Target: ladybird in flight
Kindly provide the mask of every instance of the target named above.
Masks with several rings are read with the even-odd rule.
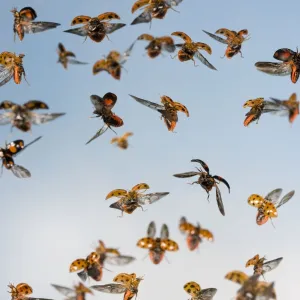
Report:
[[[53,299],[42,298],[28,297],[29,294],[30,296],[33,292],[33,290],[31,286],[30,286],[26,283],[20,283],[16,285],[10,284],[8,286],[10,289],[9,293],[11,294],[11,300],[51,300]]]
[[[136,277],[136,273],[129,274],[125,273],[121,273],[116,276],[115,276],[113,280],[115,283],[108,284],[102,285],[95,285],[90,287],[90,288],[104,293],[119,294],[124,294],[123,300],[131,300],[135,296],[137,297],[139,285],[140,283],[143,279],[142,277]]]
[[[13,27],[14,35],[14,40],[16,35],[17,34],[21,42],[23,39],[25,34],[42,32],[47,30],[56,28],[57,27],[61,25],[59,23],[49,22],[33,22],[37,17],[37,15],[35,11],[32,7],[24,7],[19,11],[15,8],[11,10],[14,16],[14,23]]]
[[[296,52],[295,52],[287,48],[283,48],[276,51],[273,56],[275,59],[283,61],[279,63],[275,62],[259,62],[255,63],[255,67],[260,71],[272,75],[283,76],[290,75],[291,80],[294,84],[298,81],[300,69],[300,53],[298,53],[298,48]]]
[[[57,51],[59,58],[57,62],[62,64],[65,70],[66,68],[67,70],[68,64],[71,64],[84,65],[89,63],[81,62],[75,59],[76,55],[72,52],[71,51],[67,51],[62,43],[60,43],[59,42]]]
[[[257,208],[258,210],[256,218],[256,221],[257,225],[262,225],[264,224],[270,219],[278,217],[278,214],[277,209],[286,203],[294,196],[295,192],[296,191],[292,191],[287,194],[279,201],[279,199],[282,193],[282,189],[279,188],[274,190],[269,193],[264,197],[261,196],[256,194],[252,194],[248,199],[248,204]]]
[[[187,108],[185,106],[178,102],[173,101],[170,97],[166,96],[162,96],[161,99],[161,104],[154,103],[132,95],[128,95],[130,96],[135,100],[141,104],[159,112],[161,115],[161,117],[164,121],[169,131],[173,132],[175,128],[178,121],[178,117],[177,112],[179,111],[185,113],[188,118],[189,116],[189,112]]]
[[[188,223],[186,218],[182,217],[180,220],[179,225],[179,230],[183,233],[187,235],[187,240],[186,238],[188,248],[192,251],[198,248],[200,243],[204,239],[208,240],[209,241],[214,241],[214,237],[212,233],[209,230],[201,228],[200,224],[198,222],[196,226],[190,223]]]
[[[137,246],[144,249],[148,249],[149,251],[149,256],[153,264],[159,264],[162,260],[164,257],[166,251],[178,251],[179,248],[177,243],[169,238],[169,230],[166,224],[163,224],[161,229],[160,236],[155,238],[156,231],[156,227],[155,222],[152,221],[149,225],[148,228],[147,233],[147,237],[142,238],[137,242]]]
[[[128,137],[133,135],[133,133],[131,132],[126,132],[123,136],[119,137],[112,138],[111,143],[116,143],[116,144],[120,149],[124,149],[124,150],[128,148],[129,144],[128,143]]]
[[[148,23],[152,21],[152,19],[164,19],[169,9],[174,9],[173,7],[178,5],[178,4],[182,2],[182,0],[137,0],[132,7],[131,12],[133,13],[137,11],[138,9],[142,9],[144,10],[139,16],[135,18],[131,24],[132,25],[143,23]]]
[[[32,124],[37,125],[46,123],[55,119],[61,116],[65,115],[65,113],[40,114],[33,112],[33,110],[42,109],[47,109],[49,108],[47,104],[38,100],[31,100],[21,105],[6,100],[0,103],[0,110],[6,110],[8,111],[0,115],[0,125],[5,125],[10,123],[12,127],[11,128],[15,127],[24,132],[30,131]]]
[[[183,287],[185,291],[192,297],[191,300],[212,300],[216,293],[217,293],[217,289],[215,288],[213,288],[201,289],[200,285],[197,283],[192,281],[187,283]]]
[[[148,184],[144,183],[141,183],[134,186],[131,190],[127,191],[123,189],[117,189],[112,191],[106,196],[105,200],[115,197],[119,198],[119,200],[109,206],[116,209],[121,210],[123,217],[123,213],[132,214],[139,206],[143,211],[143,205],[150,204],[156,202],[169,194],[169,192],[153,193],[148,194],[144,194],[145,191],[150,188]]]
[[[0,148],[0,157],[2,161],[1,173],[2,171],[4,166],[7,170],[11,170],[14,175],[19,178],[26,178],[31,177],[31,173],[28,170],[21,166],[15,164],[13,157],[20,153],[20,152],[37,141],[43,137],[40,136],[25,146],[23,140],[16,140],[10,143],[6,144],[5,148]]]
[[[94,117],[99,117],[103,119],[104,125],[86,144],[90,143],[92,141],[104,133],[109,128],[113,131],[111,127],[119,127],[123,126],[124,123],[122,119],[118,116],[114,114],[111,110],[114,106],[117,101],[117,96],[111,92],[107,92],[102,98],[96,95],[92,95],[91,94],[90,99],[95,109],[93,113],[97,116]]]
[[[88,37],[95,42],[100,43],[106,36],[108,39],[108,35],[119,29],[127,25],[126,24],[120,23],[109,23],[110,20],[115,19],[121,19],[116,13],[112,12],[107,12],[101,14],[96,17],[90,18],[92,17],[81,15],[76,17],[72,20],[71,25],[72,26],[80,24],[85,24],[84,26],[73,29],[71,29],[64,31],[70,33],[86,37],[85,39]]]
[[[23,65],[23,59],[25,55],[23,54],[16,55],[15,53],[7,52],[2,52],[0,55],[0,87],[7,83],[8,82],[13,78],[16,84],[20,84],[22,79],[23,74],[24,78],[26,82],[26,76],[25,71]]]
[[[73,289],[71,288],[66,287],[54,284],[51,284],[52,286],[53,287],[63,295],[69,298],[65,299],[67,300],[85,300],[86,298],[86,294],[92,294],[94,293],[90,289],[86,287],[81,283],[77,284],[79,285],[75,285]]]
[[[220,42],[227,45],[227,46],[224,57],[231,58],[237,54],[240,53],[242,58],[241,46],[242,47],[243,42],[249,39],[248,32],[248,30],[246,29],[241,30],[237,32],[232,30],[229,30],[225,28],[221,28],[216,31],[215,34],[210,33],[204,30],[202,31],[204,32],[211,37],[219,42]],[[225,35],[226,39],[220,37],[214,34]]]
[[[216,190],[216,197],[219,210],[222,215],[225,216],[225,212],[220,191],[218,185],[221,182],[226,185],[230,194],[230,187],[227,181],[223,178],[217,175],[212,176],[210,173],[208,165],[206,163],[199,159],[194,159],[190,161],[200,163],[204,170],[197,168],[198,172],[190,172],[175,174],[172,176],[179,178],[184,178],[196,176],[199,176],[198,180],[190,184],[198,184],[206,191],[208,195],[208,200],[210,195],[209,193],[212,189],[214,186]]]
[[[196,64],[194,58],[195,57],[198,59],[205,65],[209,68],[213,70],[217,70],[213,65],[209,63],[207,59],[198,51],[201,50],[205,50],[208,54],[212,54],[212,50],[210,46],[204,43],[198,42],[193,42],[191,38],[186,34],[182,32],[176,31],[171,34],[171,35],[181,37],[184,41],[184,43],[180,44],[176,44],[176,47],[180,47],[181,49],[179,50],[177,55],[180,62],[181,61],[182,62],[191,60],[194,62],[194,66],[196,66]]]

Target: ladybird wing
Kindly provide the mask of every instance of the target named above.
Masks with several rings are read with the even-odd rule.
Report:
[[[74,261],[73,261],[70,266],[69,268],[69,272],[76,272],[86,268],[88,265],[86,260],[84,259],[78,259]]]
[[[96,95],[92,95],[91,94],[90,99],[96,110],[100,113],[104,106],[103,99],[100,97]]]
[[[162,239],[168,239],[169,237],[169,230],[167,225],[165,224],[163,224],[161,228],[160,237]]]
[[[189,116],[189,112],[187,108],[183,105],[181,103],[175,102],[174,101],[174,106],[176,110],[181,112],[185,113],[188,118]]]
[[[135,191],[144,192],[148,189],[150,188],[148,184],[144,183],[139,183],[141,184],[138,184],[131,188],[133,189],[130,190]]]
[[[151,11],[149,10],[145,10],[145,11],[133,20],[131,24],[132,25],[143,23],[149,23],[152,19]]]
[[[207,288],[209,289],[204,289],[200,291],[199,295],[201,300],[212,300],[216,293],[217,293],[217,289],[215,288]]]
[[[0,104],[0,109],[2,109],[7,110],[12,109],[13,106],[18,105],[10,101],[6,100],[4,102],[3,100]]]
[[[20,178],[27,178],[31,177],[31,173],[25,168],[19,165],[14,164],[11,169],[13,174],[17,177]]]
[[[41,101],[37,100],[31,100],[27,102],[22,105],[28,109],[28,110],[45,109],[49,109],[48,105],[45,103]]]
[[[276,268],[280,263],[283,259],[283,257],[279,257],[281,258],[278,258],[274,260],[268,261],[263,264],[262,268],[264,272],[268,272]]]
[[[252,258],[247,261],[245,267],[247,267],[256,265],[259,260],[259,256],[258,254],[256,255]]]
[[[174,32],[170,35],[177,36],[178,36],[182,38],[185,42],[186,43],[191,43],[192,41],[192,39],[186,34],[183,32],[177,31],[175,32]]]
[[[184,173],[175,174],[172,176],[179,178],[185,178],[192,177],[200,174],[198,173],[200,172],[186,172]]]
[[[134,12],[142,7],[147,5],[150,1],[151,0],[140,0],[136,1],[132,7],[131,12],[134,13]]]
[[[270,202],[265,201],[263,207],[263,211],[264,215],[270,217],[270,218],[274,218],[278,216],[277,210],[274,204]]]
[[[106,132],[109,127],[105,124],[101,129],[97,131],[95,135],[86,143],[86,145],[93,141],[93,140],[97,138]]]
[[[258,208],[262,206],[264,202],[264,198],[257,194],[252,194],[248,199],[248,204],[257,208]]]
[[[163,239],[160,244],[161,248],[162,249],[168,251],[178,251],[179,248],[177,243],[175,241],[168,239]]]
[[[159,200],[164,197],[168,195],[170,193],[168,192],[163,192],[161,193],[153,193],[139,196],[138,198],[138,202],[140,205],[151,204],[158,201]]]
[[[65,113],[61,113],[43,114],[38,114],[32,113],[31,115],[31,119],[32,123],[37,125],[41,124],[46,123],[55,119],[61,116],[65,115]]]
[[[131,54],[133,48],[135,44],[136,43],[132,43],[128,49],[123,53],[120,59],[119,63],[122,65],[126,62]]]
[[[153,238],[149,237],[146,237],[141,239],[137,242],[137,246],[144,249],[149,249],[153,248],[155,244],[155,240]]]
[[[289,61],[294,57],[296,53],[290,49],[286,48],[283,48],[278,50],[274,53],[273,57],[278,60],[285,62]]]
[[[128,264],[136,260],[136,258],[131,256],[120,255],[118,256],[112,256],[106,257],[105,262],[111,265],[123,266]]]
[[[199,235],[202,238],[204,238],[208,240],[209,241],[214,241],[214,237],[212,233],[209,230],[205,229],[201,229]]]
[[[232,31],[225,28],[220,28],[222,29],[219,29],[214,33],[226,36],[229,39],[234,39],[235,37],[235,33]]]
[[[154,237],[156,233],[156,226],[154,221],[152,221],[148,226],[147,232],[147,236],[151,238],[155,238]]]
[[[201,30],[204,32],[212,38],[219,42],[223,43],[224,44],[228,44],[228,41],[218,36],[208,32],[204,30]]]
[[[201,289],[200,285],[197,283],[192,281],[190,282],[189,282],[184,285],[184,289],[190,296],[194,297],[198,297]]]
[[[1,65],[0,66],[0,87],[2,86],[11,80],[14,74],[14,69],[11,67],[7,68]]]
[[[230,186],[228,182],[222,177],[217,175],[216,175],[214,176],[213,177],[213,178],[221,182],[226,185],[229,191],[230,194]]]
[[[129,288],[131,284],[132,280],[134,280],[136,277],[135,273],[131,274],[123,273],[119,273],[121,274],[116,275],[113,280],[115,282],[123,284],[126,288]]]
[[[106,34],[110,34],[117,30],[118,30],[124,27],[125,25],[126,27],[126,24],[120,23],[104,23],[103,26],[104,24],[105,32]]]
[[[188,233],[194,230],[196,228],[190,223],[188,223],[185,217],[183,217],[180,219],[179,226],[179,230],[183,233],[187,232]]]
[[[25,7],[21,9],[19,13],[22,20],[27,21],[31,21],[37,18],[37,15],[34,9],[30,7]]]
[[[244,272],[238,271],[231,271],[225,275],[225,279],[227,279],[233,282],[237,283],[241,285],[248,280],[249,277]]]
[[[23,26],[24,32],[27,33],[36,33],[45,31],[51,29],[53,29],[61,25],[62,24],[51,22],[31,22],[27,25]]]
[[[150,101],[142,99],[132,95],[128,95],[130,96],[135,100],[141,104],[157,111],[164,110],[165,110],[164,106],[160,105],[161,104],[154,103]]]
[[[14,114],[10,112],[5,113],[1,114],[0,115],[0,125],[6,125],[10,123],[12,122],[10,121],[14,118]]]
[[[277,209],[281,206],[285,204],[287,202],[294,196],[295,192],[296,191],[291,191],[282,198],[279,203],[276,207]]]
[[[116,19],[120,19],[119,15],[115,14],[117,13],[111,12],[105,12],[107,13],[103,13],[97,16],[99,17],[97,17],[100,21],[109,20]]]
[[[81,26],[83,27],[68,29],[70,30],[66,30],[63,32],[65,32],[81,36],[87,36],[88,32],[88,28],[85,26]]]
[[[282,63],[264,62],[257,62],[256,64],[255,62],[255,67],[260,71],[269,74],[269,75],[282,76],[290,75],[292,71],[291,65],[287,63]]]
[[[121,284],[115,284],[111,283],[113,284],[98,285],[92,286],[90,288],[101,292],[108,293],[116,294],[120,294],[125,292],[127,288]]]
[[[222,200],[221,193],[217,185],[215,185],[216,191],[216,198],[219,210],[223,216],[225,216],[225,212],[224,207]]]
[[[75,65],[85,65],[90,63],[84,62],[79,61],[75,59],[70,58],[72,59],[68,59],[68,63]]]
[[[112,191],[106,196],[105,200],[109,199],[113,197],[121,198],[122,197],[127,195],[127,191],[123,189],[116,189]]]
[[[66,50],[63,44],[61,43],[59,43],[58,46],[59,51],[62,52],[66,52]]]
[[[76,292],[73,289],[66,287],[54,284],[51,284],[52,288],[53,287],[58,291],[65,296],[69,297],[70,296]]]
[[[150,41],[154,40],[154,36],[153,36],[149,34],[144,34],[140,35],[137,39],[138,40],[143,40]]]
[[[213,70],[217,70],[213,65],[209,63],[207,59],[198,51],[195,53],[195,57],[198,59],[205,65],[209,68]]]
[[[281,188],[277,188],[279,189],[276,189],[270,192],[266,195],[265,200],[267,200],[273,203],[274,204],[276,204],[278,201],[282,193],[282,189]]]
[[[103,98],[102,102],[105,107],[110,110],[113,108],[117,101],[117,96],[114,94],[110,92],[106,93],[103,97]]]

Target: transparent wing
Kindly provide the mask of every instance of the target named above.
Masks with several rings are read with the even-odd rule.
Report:
[[[184,173],[175,174],[172,176],[179,178],[183,178],[192,177],[200,174],[198,173],[200,172],[186,172]]]
[[[119,63],[122,65],[123,64],[126,62],[131,54],[133,48],[135,44],[135,43],[136,42],[132,43],[128,49],[124,52],[121,58]]]
[[[12,166],[11,170],[14,175],[19,178],[27,178],[31,177],[31,173],[25,168],[19,165],[16,165],[16,164]]]
[[[164,240],[169,238],[169,230],[167,225],[165,224],[163,224],[161,229],[160,238]]]
[[[147,100],[142,99],[132,95],[128,95],[130,96],[134,99],[141,104],[146,106],[157,111],[164,110],[165,110],[164,106],[161,105],[156,103],[151,102]]]
[[[287,202],[294,196],[295,192],[296,191],[291,191],[282,198],[279,203],[276,207],[277,208],[278,208]]]
[[[20,152],[24,151],[27,147],[33,144],[42,138],[42,136],[39,136],[39,137],[35,139],[29,143],[24,146],[21,150],[14,155],[15,156],[17,156]]]
[[[61,116],[65,115],[65,113],[60,113],[44,114],[40,114],[32,113],[31,118],[32,123],[37,125],[45,123],[53,120]]]
[[[225,216],[225,212],[224,207],[222,200],[221,193],[217,185],[215,185],[216,191],[216,196],[218,207],[222,215]]]
[[[277,188],[279,189],[276,189],[270,192],[266,195],[265,199],[273,203],[274,204],[276,204],[282,193],[282,189],[281,188]]]
[[[201,30],[211,37],[217,41],[222,43],[224,44],[228,44],[228,41],[214,34],[208,32],[204,30]]]
[[[75,34],[81,36],[87,36],[88,32],[88,30],[86,26],[82,26],[82,27],[70,29],[68,30],[63,31],[65,32]]]
[[[105,32],[108,34],[109,34],[125,26],[126,26],[126,24],[120,23],[103,23],[103,24],[105,28]]]
[[[131,256],[119,255],[121,256],[110,256],[106,257],[105,262],[106,262],[111,265],[123,266],[128,264],[135,260],[136,260],[136,258]]]
[[[200,294],[200,299],[203,300],[209,300],[213,299],[213,298],[217,292],[217,289],[215,288],[210,288],[206,289],[202,289],[199,294]]]
[[[135,18],[131,24],[132,25],[138,24],[141,23],[149,23],[152,19],[151,11],[147,10],[145,11],[136,18]]]
[[[91,286],[90,288],[101,292],[108,293],[116,294],[120,294],[125,292],[127,288],[124,286],[120,284],[116,284],[112,283],[112,284],[99,285]]]
[[[13,113],[9,112],[1,114],[0,115],[0,125],[6,125],[10,123],[14,115]]]
[[[285,76],[290,74],[292,70],[290,64],[286,63],[281,63],[263,62],[257,62],[255,65],[256,68],[260,71],[271,75],[280,76]]]
[[[83,62],[81,62],[75,59],[69,58],[68,61],[68,63],[72,64],[83,65],[87,64],[89,63]]]
[[[95,139],[104,133],[109,127],[105,124],[106,125],[103,125],[101,129],[99,129],[96,133],[90,140],[86,142],[86,146],[88,144]]]
[[[198,51],[195,53],[195,57],[197,58],[205,65],[209,68],[215,70],[217,70],[213,65],[209,63],[207,59]]]
[[[14,72],[13,68],[5,68],[4,66],[0,65],[0,87],[2,86],[11,80],[13,76]]]
[[[34,33],[43,32],[43,31],[55,28],[60,25],[59,23],[49,22],[32,22],[27,25],[23,26],[24,32],[27,33]]]
[[[166,3],[170,6],[176,6],[184,0],[166,0]]]
[[[52,286],[58,291],[65,296],[69,297],[70,296],[75,293],[73,289],[66,287],[54,284],[51,284],[51,286]]]
[[[96,95],[92,95],[91,94],[90,99],[96,110],[100,112],[103,108],[104,104],[103,102],[103,98],[100,97]]]
[[[170,193],[168,192],[165,192],[161,193],[153,193],[139,196],[138,199],[138,203],[142,205],[149,204],[151,204],[155,202],[168,195]]]
[[[268,272],[274,269],[279,265],[283,258],[281,257],[282,258],[278,258],[274,260],[268,261],[263,264],[262,269],[264,272]]]
[[[156,226],[154,221],[153,221],[151,222],[150,222],[149,226],[148,224],[147,235],[149,237],[154,238],[154,237],[156,233]]]

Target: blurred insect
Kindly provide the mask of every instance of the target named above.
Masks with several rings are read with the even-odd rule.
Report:
[[[53,120],[61,116],[65,115],[65,113],[40,114],[33,112],[33,110],[40,109],[49,109],[48,105],[38,100],[31,100],[21,105],[16,104],[7,100],[0,103],[0,110],[10,110],[0,115],[0,125],[5,125],[11,123],[11,131],[15,127],[24,132],[27,132],[31,130],[31,125],[33,124],[37,125],[45,123]]]
[[[59,58],[57,62],[62,64],[65,69],[67,69],[69,63],[72,64],[81,64],[79,65],[89,64],[87,63],[78,61],[75,59],[74,58],[76,57],[74,53],[66,50],[62,43],[59,43],[57,52],[59,56]]]
[[[142,8],[144,9],[143,13],[136,17],[131,24],[131,25],[143,23],[148,23],[151,22],[153,18],[154,19],[163,19],[166,15],[168,10],[170,9],[174,10],[174,8],[173,7],[178,5],[178,4],[182,2],[182,0],[137,0],[132,7],[131,13],[132,12],[133,13]],[[151,27],[151,23],[150,23],[150,27]]]
[[[300,55],[297,47],[297,53],[287,48],[283,48],[276,51],[273,56],[276,59],[282,61],[281,63],[271,62],[259,62],[255,63],[255,67],[260,71],[266,73],[270,75],[284,76],[289,75],[291,76],[291,80],[294,84],[298,81],[300,69]]]
[[[84,300],[86,299],[85,295],[88,294],[93,294],[93,293],[90,289],[86,287],[81,283],[77,284],[79,285],[75,285],[73,289],[66,287],[54,284],[51,284],[54,288],[62,294],[67,297],[65,300]]]
[[[253,275],[250,277],[243,272],[239,271],[233,271],[226,274],[225,278],[233,282],[240,284],[241,288],[238,290],[236,300],[267,300],[276,299],[276,293],[274,289],[274,283],[269,283],[261,281],[258,281],[259,275],[257,274]]]
[[[106,248],[104,242],[100,240],[99,239],[99,244],[95,251],[99,256],[99,262],[103,267],[104,263],[107,263],[113,265],[123,266],[128,264],[135,260],[135,258],[131,256],[123,255],[116,249],[114,248]]]
[[[94,289],[101,292],[115,294],[123,294],[124,292],[124,296],[123,300],[131,300],[135,295],[137,298],[139,284],[144,279],[140,277],[136,277],[135,273],[130,274],[124,273],[120,273],[112,280],[117,283],[115,283],[100,285],[91,286],[90,288]]]
[[[41,136],[40,136],[25,146],[24,145],[24,141],[22,140],[16,140],[8,144],[6,144],[5,148],[0,148],[0,157],[2,161],[1,172],[1,176],[3,171],[3,165],[7,170],[11,170],[14,175],[19,178],[26,178],[31,177],[31,173],[28,170],[21,166],[14,163],[14,161],[13,157],[20,153],[23,150],[37,141],[43,137]]]
[[[213,65],[209,63],[207,59],[199,52],[200,49],[205,50],[208,54],[212,54],[212,50],[210,46],[204,43],[198,42],[193,42],[191,38],[186,34],[182,32],[177,31],[172,33],[172,35],[181,37],[184,41],[184,43],[182,44],[176,44],[176,47],[180,47],[181,48],[178,52],[177,56],[178,56],[179,61],[183,62],[186,61],[191,60],[194,62],[194,66],[196,66],[196,61],[195,63],[194,56],[198,59],[205,65],[209,68],[215,70],[217,70]]]
[[[156,230],[156,226],[154,222],[152,221],[148,226],[147,235],[148,236],[141,239],[137,242],[137,246],[144,249],[149,249],[149,256],[153,264],[159,264],[162,260],[164,257],[166,251],[178,251],[179,248],[177,243],[169,238],[169,232],[168,228],[166,224],[163,224],[161,230],[160,237],[155,238]]]
[[[103,267],[99,262],[99,256],[96,252],[92,252],[85,258],[87,259],[78,259],[72,262],[69,269],[69,272],[75,272],[79,271],[81,272],[77,273],[78,277],[83,281],[86,281],[88,277],[90,277],[96,281],[101,281],[103,273]]]
[[[244,126],[246,127],[251,123],[255,121],[257,125],[260,118],[263,113],[277,113],[281,112],[281,111],[286,108],[281,107],[277,104],[276,103],[264,100],[265,99],[261,97],[259,98],[253,99],[246,101],[244,105],[243,106],[244,108],[249,107],[251,107],[250,111],[245,115],[246,117],[244,121]]]
[[[123,136],[119,137],[116,137],[111,140],[111,143],[117,143],[117,146],[122,149],[127,149],[129,144],[128,143],[128,137],[133,135],[133,133],[131,132],[126,132]]]
[[[218,289],[214,288],[201,289],[200,285],[197,283],[192,281],[187,283],[186,283],[183,288],[190,296],[192,296],[191,300],[209,300],[213,299],[213,298],[217,292],[217,290]]]
[[[81,15],[76,17],[72,20],[71,25],[72,26],[80,24],[85,24],[84,26],[73,29],[71,29],[64,31],[70,33],[75,34],[81,36],[85,36],[85,41],[88,37],[95,42],[101,42],[106,36],[109,40],[108,35],[121,28],[127,24],[119,23],[109,23],[110,20],[115,19],[121,19],[116,13],[112,12],[107,12],[102,14],[97,17],[90,18],[92,17]]]
[[[258,210],[256,218],[256,222],[259,226],[264,224],[270,219],[278,217],[277,209],[286,203],[294,196],[295,192],[296,191],[292,191],[287,194],[279,201],[279,199],[282,193],[282,189],[279,188],[274,190],[267,194],[264,198],[261,196],[256,194],[252,194],[248,199],[248,204],[257,208],[258,208]]]
[[[273,270],[279,265],[283,258],[281,257],[274,260],[268,261],[267,262],[265,257],[261,257],[257,254],[252,258],[247,261],[246,266],[246,267],[253,266],[254,266],[253,271],[254,269],[254,274],[263,275],[267,272]]]
[[[33,289],[26,283],[20,283],[15,286],[13,284],[9,284],[8,286],[10,289],[10,291],[8,291],[11,295],[11,300],[49,300],[51,299],[41,298],[27,297],[27,296],[32,294],[33,293]]]
[[[180,220],[179,226],[179,230],[183,233],[187,234],[187,240],[186,238],[188,248],[192,251],[198,248],[200,243],[201,241],[202,243],[202,239],[206,239],[211,242],[215,240],[214,239],[213,235],[209,230],[201,228],[199,223],[198,222],[196,227],[192,224],[187,222],[186,218],[182,217]]]
[[[143,40],[151,42],[146,46],[145,50],[147,50],[148,56],[151,58],[155,58],[159,56],[162,52],[162,51],[166,51],[170,53],[174,52],[176,49],[174,42],[172,38],[172,37],[167,36],[157,37],[147,34],[142,34],[136,39],[139,40]]]
[[[248,30],[246,29],[241,30],[237,32],[235,31],[229,30],[225,28],[220,28],[222,29],[219,29],[213,34],[208,32],[204,30],[202,31],[204,32],[211,37],[219,42],[220,42],[227,45],[227,49],[226,49],[224,57],[231,58],[237,54],[240,53],[241,57],[243,57],[242,54],[241,50],[242,44],[243,42],[249,39],[249,36],[243,37],[248,34]],[[225,35],[226,39],[224,39],[216,35],[215,34]]]
[[[214,186],[216,189],[216,198],[219,210],[223,216],[225,216],[225,212],[222,200],[221,193],[218,187],[218,185],[220,182],[224,183],[227,187],[230,194],[230,187],[227,181],[223,178],[217,175],[212,176],[210,173],[209,168],[206,163],[199,159],[194,159],[190,161],[200,163],[204,170],[197,168],[198,172],[190,172],[175,174],[172,176],[179,178],[183,178],[192,177],[197,175],[199,176],[198,180],[189,184],[199,184],[206,191],[208,195],[207,199],[209,199],[210,194],[209,193],[212,189]]]
[[[2,52],[0,55],[0,87],[7,83],[8,82],[13,78],[15,83],[20,84],[22,79],[22,75],[23,75],[26,82],[26,76],[25,71],[23,65],[23,57],[26,55],[22,54],[16,55],[16,54],[9,52]]]
[[[290,124],[291,123],[293,123],[296,118],[299,114],[299,101],[297,101],[297,98],[296,93],[293,93],[288,100],[279,100],[275,98],[270,98],[274,103],[280,107],[283,107],[283,115],[288,115]]]
[[[143,194],[146,190],[150,188],[146,183],[141,183],[134,186],[131,190],[127,191],[123,189],[117,189],[112,191],[106,196],[105,200],[116,197],[120,199],[109,206],[111,207],[122,211],[121,218],[124,212],[128,214],[132,214],[135,210],[135,209],[139,207],[143,210],[143,205],[150,204],[156,202],[169,194],[169,192],[153,193],[147,194]]]
[[[23,39],[25,34],[42,32],[51,29],[53,29],[60,25],[59,23],[49,22],[31,22],[37,18],[37,15],[35,11],[32,7],[24,7],[19,11],[15,8],[14,7],[11,11],[14,16],[14,24],[13,28],[14,34],[14,41],[17,34],[21,42]]]
[[[157,104],[132,95],[128,95],[130,96],[135,100],[141,104],[146,106],[157,111],[161,114],[161,119],[163,119],[168,129],[168,130],[173,132],[175,128],[178,121],[178,117],[177,112],[179,111],[185,113],[188,118],[189,116],[189,112],[187,108],[185,106],[178,102],[173,101],[170,97],[166,96],[162,96],[161,99],[161,103],[163,104]]]
[[[114,79],[119,80],[120,80],[121,76],[121,69],[124,68],[123,66],[128,59],[131,54],[134,44],[134,42],[124,53],[123,55],[116,51],[111,51],[105,59],[102,59],[96,62],[93,67],[93,74],[95,75],[99,73],[100,72],[105,71],[111,75]]]
[[[108,128],[112,130],[115,134],[116,132],[110,127],[119,127],[123,126],[124,123],[122,119],[118,116],[114,114],[111,110],[114,106],[117,101],[117,97],[115,94],[108,92],[102,98],[96,95],[92,95],[91,94],[90,99],[95,109],[93,113],[97,116],[94,117],[99,117],[103,119],[104,125],[86,144],[90,143],[92,141],[104,133],[105,133]]]

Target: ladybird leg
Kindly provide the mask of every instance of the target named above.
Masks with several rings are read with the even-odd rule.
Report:
[[[123,209],[121,212],[121,216],[117,216],[118,218],[122,218],[124,214],[124,213]]]
[[[3,173],[3,164],[2,162],[1,169],[0,177],[2,177]]]
[[[192,58],[194,65],[194,67],[198,67],[200,65],[196,65],[196,63],[194,59]]]
[[[147,211],[147,209],[145,209],[140,205],[137,206],[141,208],[143,212]]]
[[[197,181],[190,183],[186,183],[192,185],[194,184],[197,184],[199,182]]]
[[[241,51],[239,51],[239,52],[241,56],[241,58],[244,58]]]
[[[210,202],[209,199],[210,195],[208,191],[207,192],[208,196],[207,197],[208,202]]]

